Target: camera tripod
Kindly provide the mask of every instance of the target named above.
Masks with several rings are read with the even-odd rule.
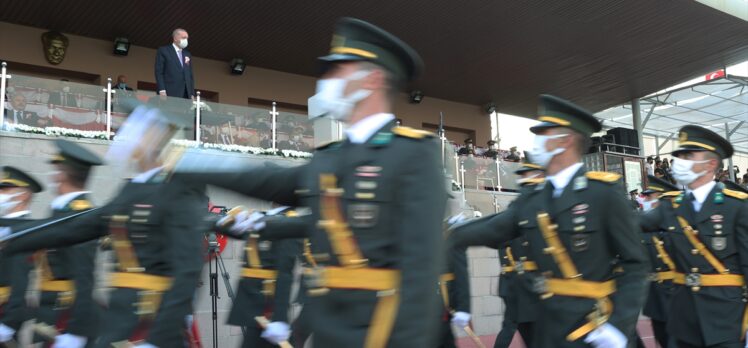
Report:
[[[210,232],[206,237],[208,244],[210,293],[211,301],[212,335],[212,343],[214,348],[218,348],[218,300],[220,297],[218,289],[218,280],[219,272],[224,281],[227,294],[233,303],[235,295],[230,282],[230,277],[220,252],[219,244],[215,232]],[[246,329],[243,325],[241,328],[243,336],[246,334]]]

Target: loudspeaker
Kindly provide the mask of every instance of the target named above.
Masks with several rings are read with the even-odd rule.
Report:
[[[613,128],[607,131],[607,134],[614,136],[616,145],[617,144],[628,146],[634,148],[617,148],[617,152],[638,155],[639,151],[639,146],[637,133],[635,130],[626,128],[619,127],[617,128]]]

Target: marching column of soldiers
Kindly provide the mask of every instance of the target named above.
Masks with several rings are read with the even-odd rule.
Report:
[[[746,347],[746,276],[748,269],[748,192],[715,182],[714,173],[734,151],[728,141],[703,127],[682,127],[672,172],[680,187],[649,177],[641,212],[632,211],[619,174],[589,171],[582,162],[592,134],[601,130],[601,123],[590,113],[568,101],[549,95],[540,95],[534,147],[518,172],[519,195],[505,211],[473,220],[449,208],[438,144],[433,134],[398,125],[392,109],[394,95],[419,75],[424,65],[415,50],[392,34],[362,20],[343,18],[337,24],[329,53],[318,59],[323,71],[309,105],[310,118],[329,117],[348,125],[343,140],[320,146],[308,163],[294,167],[225,161],[209,151],[174,149],[169,142],[186,122],[166,111],[139,105],[131,113],[106,157],[108,162],[136,169],[137,173],[110,202],[94,208],[85,189],[90,170],[104,161],[78,144],[56,141],[58,151],[51,159],[57,196],[52,203],[53,215],[50,219],[30,220],[31,197],[43,189],[37,180],[15,167],[2,167],[0,193],[0,345],[18,347],[20,324],[34,317],[33,342],[52,347],[196,347],[186,332],[204,259],[203,235],[210,230],[244,241],[242,276],[228,323],[244,328],[243,347],[303,347],[310,338],[313,347],[455,347],[454,328],[469,334],[476,346],[484,346],[472,330],[466,247],[483,246],[499,250],[502,268],[499,293],[508,308],[495,347],[508,347],[517,330],[528,347],[578,347],[613,348],[635,346],[640,312],[650,317],[657,343],[662,347]],[[261,213],[237,207],[218,221],[207,219],[206,185],[213,185],[276,204],[280,207]],[[93,297],[94,256],[98,247],[111,249],[116,262],[110,276],[108,301],[99,304]],[[30,307],[25,300],[30,271],[35,268],[38,304]],[[302,264],[302,280],[294,300],[294,268]],[[304,305],[293,322],[288,308],[293,301]]]

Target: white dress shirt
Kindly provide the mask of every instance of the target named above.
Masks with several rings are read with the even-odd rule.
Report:
[[[184,66],[184,57],[182,56],[182,52],[183,50],[173,43],[172,46],[173,46],[180,61],[181,62],[179,62],[181,66]]]
[[[367,141],[379,130],[385,125],[395,119],[394,115],[390,113],[379,113],[367,117],[348,127],[345,132],[350,141],[355,144],[361,144]]]
[[[562,193],[564,189],[569,183],[573,177],[577,172],[584,164],[580,162],[572,165],[560,171],[554,175],[547,177],[547,181],[551,182],[554,188],[553,197],[555,198],[559,197]]]
[[[694,197],[693,203],[693,207],[695,212],[699,212],[709,194],[716,184],[716,182],[712,180],[705,184],[695,189],[691,190],[687,190],[687,193],[692,193]]]
[[[76,191],[72,192],[58,196],[51,202],[51,208],[59,210],[64,208],[71,200],[80,195],[90,193],[90,191]]]

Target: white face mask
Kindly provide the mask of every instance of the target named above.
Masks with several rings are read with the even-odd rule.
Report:
[[[659,200],[655,199],[650,201],[645,201],[641,202],[642,208],[643,211],[646,212],[651,210],[655,208],[655,206],[658,201]]]
[[[316,94],[308,99],[309,118],[314,119],[320,117],[327,116],[335,120],[346,122],[350,116],[356,104],[370,95],[372,91],[361,89],[353,92],[347,96],[343,95],[348,82],[362,79],[369,75],[370,71],[358,71],[345,78],[322,79],[317,81]]]
[[[178,44],[178,45],[181,49],[185,49],[188,45],[188,39],[181,39]]]
[[[17,193],[9,194],[0,194],[0,216],[6,215],[12,211],[20,202],[12,201],[12,199],[22,194],[22,191]]]
[[[533,148],[530,152],[530,158],[532,162],[541,166],[542,167],[546,167],[553,157],[564,152],[566,148],[557,148],[553,150],[549,151],[546,148],[546,142],[551,139],[556,139],[561,138],[567,136],[567,134],[558,134],[556,135],[537,135],[535,136]]]
[[[706,174],[706,170],[699,173],[695,173],[692,169],[695,164],[708,162],[709,160],[696,161],[692,160],[688,160],[675,157],[672,168],[671,168],[674,179],[681,185],[687,186],[700,177]]]

